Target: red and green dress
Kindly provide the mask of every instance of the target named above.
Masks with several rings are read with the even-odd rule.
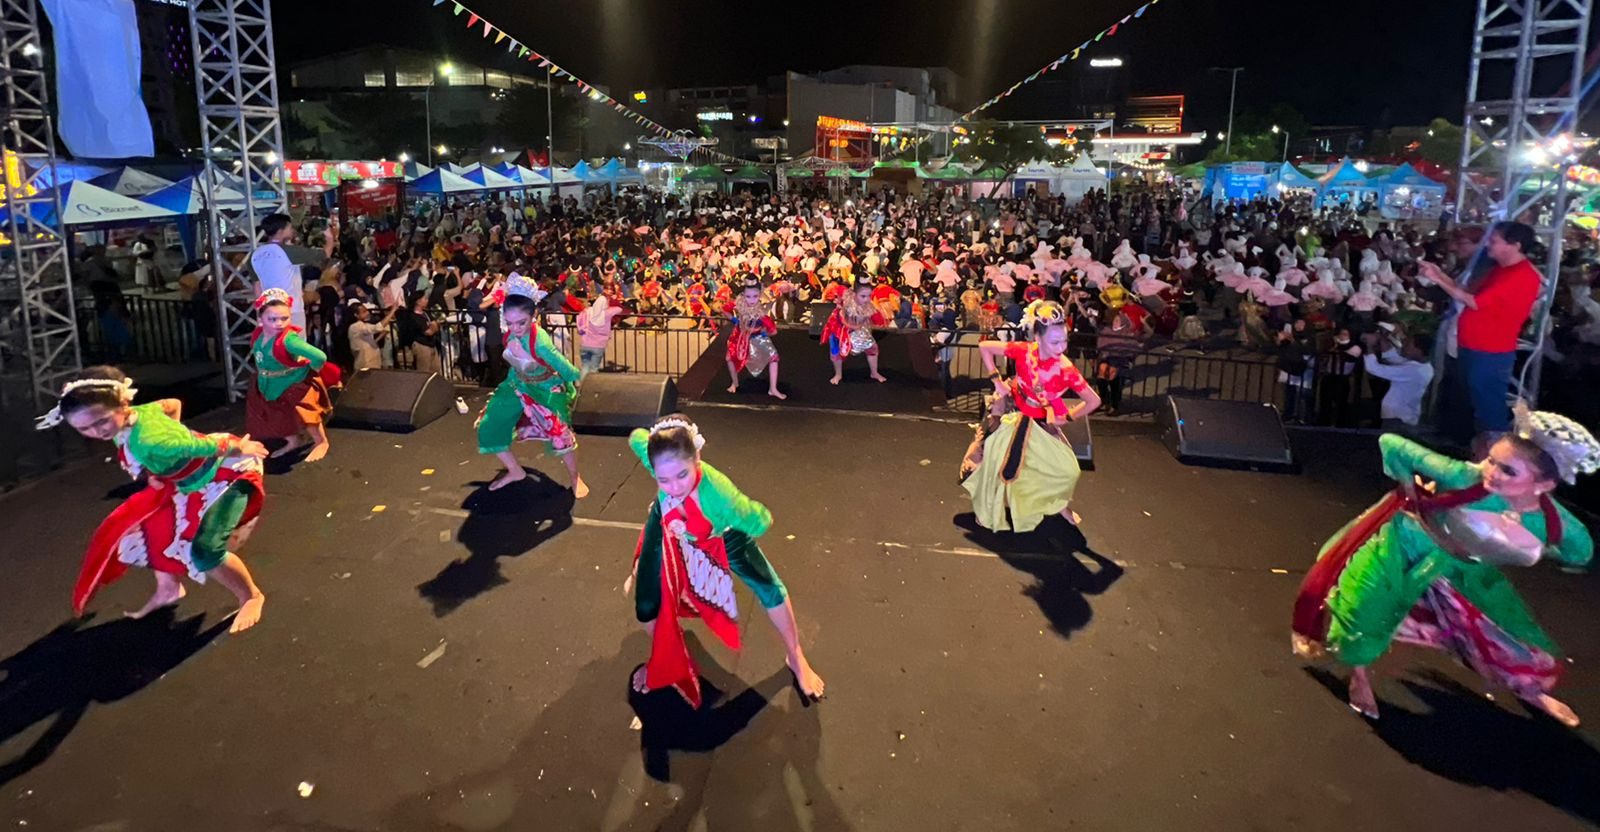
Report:
[[[258,459],[235,455],[240,439],[228,434],[198,434],[164,413],[158,402],[134,406],[127,425],[114,439],[119,463],[136,481],[142,477],[146,486],[118,506],[98,527],[91,538],[73,595],[74,612],[81,615],[96,590],[120,578],[129,566],[143,567],[204,582],[205,573],[218,566],[231,547],[237,548],[259,514],[265,493]]]
[[[731,650],[741,648],[737,607],[732,580],[735,576],[750,589],[764,610],[784,605],[788,590],[754,539],[770,529],[773,517],[767,507],[743,495],[725,475],[703,461],[699,466],[697,485],[687,498],[678,500],[661,491],[651,507],[635,553],[635,615],[640,622],[656,622],[645,682],[649,691],[673,686],[695,708],[701,701],[698,673],[688,651],[680,619],[699,617]],[[648,432],[641,429],[630,434],[630,445],[652,477],[653,467],[648,455]],[[686,526],[687,542],[666,531],[680,521]]]
[[[255,439],[288,438],[301,433],[306,425],[321,424],[332,409],[329,387],[340,383],[337,366],[328,362],[324,352],[306,342],[296,327],[289,327],[270,340],[258,331],[252,343],[252,356],[257,367],[256,382],[247,392],[247,433]]]
[[[1486,491],[1478,467],[1437,453],[1398,435],[1382,435],[1379,441],[1386,476],[1405,484],[1418,477],[1435,482],[1435,493],[1412,497],[1399,488],[1351,522],[1324,545],[1316,563],[1303,582],[1295,604],[1293,623],[1297,649],[1306,654],[1322,647],[1343,662],[1356,667],[1371,665],[1395,640],[1448,651],[1484,677],[1526,698],[1534,698],[1555,686],[1564,667],[1558,646],[1542,629],[1504,574],[1494,564],[1460,559],[1441,548],[1418,520],[1416,514],[1456,508],[1506,515],[1545,543],[1545,556],[1570,566],[1586,566],[1593,557],[1593,540],[1584,525],[1546,495],[1538,511],[1516,514],[1504,498]]]
[[[479,454],[496,454],[509,450],[513,442],[537,440],[547,442],[552,452],[558,455],[570,454],[577,446],[576,436],[571,427],[571,406],[577,397],[580,372],[560,351],[546,329],[535,327],[528,336],[516,340],[530,358],[515,361],[508,352],[504,355],[511,371],[491,396],[476,425]]]
[[[1049,362],[1041,359],[1037,343],[1011,342],[1005,346],[1005,354],[1017,367],[1009,385],[1015,410],[1001,417],[983,443],[983,459],[963,484],[971,496],[977,523],[993,531],[1031,532],[1046,517],[1068,508],[1081,474],[1077,457],[1060,426],[1068,412],[1067,393],[1084,395],[1089,385],[1064,354]]]

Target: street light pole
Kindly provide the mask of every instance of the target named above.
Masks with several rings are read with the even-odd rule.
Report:
[[[553,204],[557,189],[554,181],[553,170],[553,108],[552,97],[553,83],[547,72],[547,82],[546,86],[547,94],[547,177],[550,181],[550,199]]]
[[[1231,154],[1231,140],[1233,133],[1233,120],[1236,96],[1237,78],[1237,73],[1243,70],[1243,67],[1211,67],[1210,71],[1227,72],[1231,73],[1230,94],[1230,101],[1228,113],[1228,122],[1225,137],[1225,154]]]
[[[428,164],[430,168],[434,166],[434,157],[433,144],[431,138],[431,90],[434,82],[430,78],[430,83],[425,89],[425,112],[426,134],[426,142],[428,149]]]
[[[1287,161],[1287,151],[1289,146],[1290,134],[1288,131],[1284,131],[1283,160],[1285,164]]]

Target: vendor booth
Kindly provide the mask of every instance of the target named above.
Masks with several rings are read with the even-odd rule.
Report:
[[[1238,200],[1250,200],[1267,192],[1272,186],[1277,171],[1266,162],[1235,162],[1207,168],[1201,192],[1209,195],[1213,204]]]
[[[1319,178],[1321,189],[1317,207],[1336,205],[1355,207],[1365,202],[1376,201],[1378,197],[1378,186],[1356,167],[1355,163],[1346,157],[1334,168]]]
[[[1276,194],[1281,195],[1291,194],[1295,192],[1310,192],[1314,194],[1320,190],[1320,181],[1304,173],[1290,163],[1284,162],[1273,174],[1273,189]]]
[[[1388,219],[1438,218],[1442,212],[1447,190],[1447,186],[1425,176],[1407,162],[1376,181],[1378,186],[1378,199],[1381,216]]]

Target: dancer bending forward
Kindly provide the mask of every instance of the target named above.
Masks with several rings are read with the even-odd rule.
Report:
[[[290,323],[294,298],[282,289],[268,289],[255,302],[260,322],[250,347],[257,369],[256,383],[247,389],[246,433],[261,439],[285,438],[287,442],[271,454],[273,458],[284,457],[309,444],[313,447],[306,457],[306,462],[316,462],[327,454],[329,447],[324,421],[332,409],[329,387],[339,384],[340,377],[337,365],[328,362],[326,354],[304,340],[300,328]]]
[[[525,478],[526,473],[510,448],[514,441],[540,440],[546,442],[553,453],[561,458],[569,473],[575,498],[585,498],[590,491],[580,475],[576,455],[577,439],[571,427],[571,405],[577,399],[580,371],[560,352],[551,336],[536,323],[537,303],[544,293],[529,279],[518,275],[508,280],[501,314],[507,342],[503,355],[511,371],[492,394],[476,426],[479,453],[497,456],[506,470],[488,486],[492,491]]]
[[[150,568],[156,578],[156,589],[144,606],[126,616],[138,619],[184,598],[183,576],[202,584],[212,577],[234,594],[240,605],[229,632],[241,632],[259,622],[265,597],[235,551],[243,544],[260,512],[264,496],[260,462],[268,453],[260,442],[225,434],[197,434],[180,424],[181,403],[171,399],[134,406],[132,380],[113,367],[94,367],[65,385],[56,407],[38,422],[41,430],[67,422],[86,438],[113,441],[120,465],[136,480],[143,478],[144,487],[117,507],[94,531],[73,594],[74,612],[81,615],[97,589],[120,578],[130,565]]]
[[[1075,525],[1081,520],[1070,506],[1081,471],[1077,458],[1061,427],[1069,420],[1086,418],[1102,401],[1067,358],[1068,335],[1065,311],[1057,302],[1034,301],[1024,313],[1023,323],[1032,336],[1032,342],[981,341],[979,352],[996,386],[996,406],[1009,400],[1016,410],[992,420],[976,439],[963,466],[964,486],[971,496],[978,524],[993,531],[1031,532],[1047,515],[1059,513]],[[994,363],[1001,356],[1015,363],[1015,375],[1004,382]],[[1069,390],[1082,400],[1071,405],[1064,399]]]
[[[756,378],[765,370],[769,371],[769,396],[783,400],[787,396],[779,391],[779,356],[771,339],[777,328],[773,318],[761,303],[761,285],[755,275],[748,275],[742,283],[740,296],[734,301],[731,313],[732,327],[727,346],[727,361],[731,382],[727,392],[737,393],[740,371],[747,370]]]
[[[857,354],[865,355],[869,368],[871,378],[881,383],[887,380],[878,370],[879,350],[871,331],[872,327],[886,327],[889,322],[872,304],[873,283],[864,277],[855,282],[853,290],[838,296],[838,304],[828,319],[822,333],[822,339],[828,346],[835,372],[829,383],[836,385],[841,383],[844,359]]]
[[[1562,416],[1519,408],[1514,432],[1495,442],[1486,460],[1475,465],[1440,455],[1397,435],[1380,436],[1384,472],[1402,485],[1341,530],[1324,547],[1302,585],[1294,609],[1292,644],[1298,656],[1313,658],[1325,650],[1353,669],[1349,687],[1349,706],[1371,719],[1379,715],[1367,668],[1397,640],[1447,651],[1478,673],[1570,727],[1579,725],[1576,713],[1549,693],[1565,668],[1558,647],[1537,623],[1506,577],[1493,564],[1472,558],[1470,546],[1482,550],[1482,539],[1513,555],[1486,558],[1529,565],[1544,556],[1574,567],[1589,563],[1594,545],[1584,525],[1550,498],[1556,483],[1600,468],[1600,447],[1586,430]],[[1463,544],[1440,532],[1440,519],[1459,528],[1476,528],[1477,544]],[[1432,481],[1432,493],[1409,486],[1418,477]]]
[[[741,647],[732,577],[736,575],[756,596],[785,645],[788,666],[803,697],[821,698],[825,684],[808,663],[800,644],[794,611],[786,587],[755,541],[771,527],[773,517],[765,506],[748,498],[722,473],[700,459],[703,441],[696,426],[683,415],[663,417],[650,430],[636,429],[630,437],[630,445],[659,486],[640,538],[629,583],[635,594],[635,614],[652,638],[650,661],[634,673],[633,688],[641,693],[672,686],[695,708],[701,704],[698,674],[686,647],[680,617],[699,617],[732,650]]]

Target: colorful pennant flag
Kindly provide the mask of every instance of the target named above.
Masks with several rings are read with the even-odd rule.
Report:
[[[479,16],[475,13],[474,13],[469,16],[467,26],[469,29],[474,27],[480,20]]]

